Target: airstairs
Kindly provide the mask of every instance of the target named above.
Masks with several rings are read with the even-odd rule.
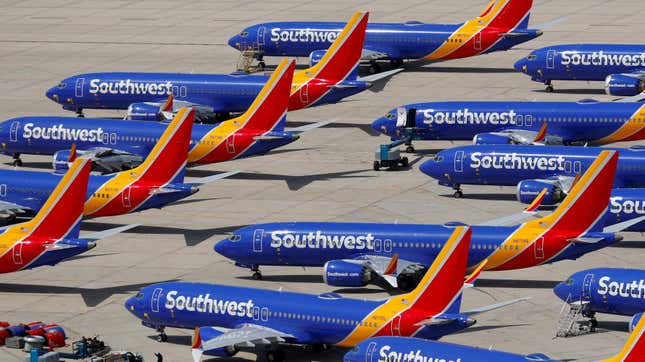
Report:
[[[594,332],[596,323],[595,319],[586,317],[584,313],[589,304],[589,301],[578,300],[572,301],[570,296],[562,307],[555,338],[563,337],[564,338],[582,335]]]
[[[257,65],[254,65],[254,61],[257,59],[260,52],[259,48],[255,47],[248,47],[240,51],[240,55],[238,59],[237,66],[237,71],[240,72],[251,73],[264,70],[266,64],[262,61],[259,61]]]

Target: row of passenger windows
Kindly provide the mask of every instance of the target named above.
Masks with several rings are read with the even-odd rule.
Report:
[[[104,199],[110,198],[110,195],[106,193],[94,193],[93,192],[92,197],[99,198],[106,198]]]
[[[354,326],[360,326],[376,328],[379,325],[375,322],[364,322],[339,318],[321,317],[321,316],[305,314],[294,313],[278,312],[270,312],[271,317],[280,318],[311,321],[323,323],[343,325]]]
[[[443,244],[437,243],[424,243],[418,242],[414,243],[410,242],[397,242],[393,243],[394,247],[411,248],[424,248],[441,249],[443,246]],[[502,246],[490,244],[472,244],[472,250],[495,250],[499,249],[508,250],[519,250],[519,246],[503,245]]]
[[[143,142],[156,143],[160,140],[158,138],[146,137],[145,137],[120,136],[122,137],[118,137],[118,140],[122,141],[135,142]],[[212,141],[205,141],[203,140],[199,141],[195,140],[191,140],[190,143],[191,145],[195,144],[216,145],[216,142]]]

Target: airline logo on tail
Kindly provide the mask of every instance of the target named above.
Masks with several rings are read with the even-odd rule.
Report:
[[[124,214],[135,210],[146,202],[150,197],[154,196],[153,190],[169,183],[185,169],[194,116],[194,110],[190,108],[182,108],[168,126],[153,149],[141,165],[131,170],[118,173],[98,188],[95,193],[85,204],[84,214],[90,216],[98,216]]]
[[[282,122],[287,113],[289,97],[289,91],[292,81],[295,62],[284,59],[277,68],[247,111],[237,118],[222,122],[202,138],[190,151],[188,155],[188,161],[192,163],[205,163],[225,161],[236,158],[255,143],[254,136],[260,136],[285,125]]]
[[[345,347],[351,347],[368,338],[375,336],[391,335],[396,330],[403,336],[413,336],[426,326],[418,323],[429,318],[439,315],[447,310],[460,296],[466,273],[467,258],[470,245],[471,229],[467,227],[457,227],[448,240],[418,285],[412,292],[393,297],[389,299],[366,316],[363,320],[344,340],[340,341],[337,345]],[[400,323],[405,320],[405,325]]]
[[[553,213],[545,217],[527,222],[519,226],[489,258],[486,270],[495,270],[518,269],[546,263],[559,255],[572,244],[571,240],[583,235],[604,216],[611,191],[617,165],[618,155],[616,151],[603,151],[580,179],[573,187],[568,195]]]

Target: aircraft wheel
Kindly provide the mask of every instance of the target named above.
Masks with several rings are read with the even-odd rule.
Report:
[[[378,161],[374,161],[373,166],[374,171],[379,171],[380,169],[380,162]]]
[[[262,275],[261,272],[257,271],[252,274],[252,279],[255,280],[260,280],[262,279]]]
[[[370,75],[371,74],[375,74],[380,73],[381,69],[380,65],[378,63],[374,62],[372,63],[371,63],[368,69]]]
[[[463,196],[463,192],[460,190],[458,190],[454,192],[453,197],[456,198],[462,198]]]
[[[403,65],[403,60],[401,59],[392,59],[390,62],[391,66],[394,67],[399,67]]]
[[[546,91],[546,92],[550,93],[554,92],[554,88],[553,86],[549,84],[548,86],[547,84]]]
[[[168,337],[166,333],[160,333],[158,337],[158,341],[162,343],[164,343],[168,341]]]
[[[285,357],[284,351],[281,349],[274,349],[276,350],[271,350],[266,353],[266,360],[270,362],[280,362],[284,361]]]
[[[406,147],[406,152],[409,153],[413,153],[415,152],[415,148],[411,145],[410,145]]]

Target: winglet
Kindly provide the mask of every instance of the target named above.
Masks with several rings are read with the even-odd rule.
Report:
[[[619,354],[609,359],[604,360],[603,362],[639,362],[643,361],[643,356],[645,356],[645,318],[641,318],[639,322],[633,330],[623,348]]]
[[[544,188],[536,197],[526,208],[524,211],[526,213],[531,213],[531,214],[535,213],[538,208],[541,204],[545,197],[547,192],[547,188]]]
[[[76,143],[72,143],[70,150],[69,156],[67,161],[68,163],[72,163],[77,157],[77,152]]]
[[[174,97],[172,93],[170,93],[166,101],[162,106],[160,109],[160,112],[168,112],[172,110],[173,109],[173,105]]]
[[[385,275],[391,275],[396,273],[397,271],[398,259],[398,255],[396,252],[392,257],[390,262],[385,269],[383,273]]]
[[[200,329],[199,327],[195,327],[192,342],[192,347],[193,349],[197,349],[201,348],[202,344],[202,342],[200,334]]]
[[[412,307],[423,309],[433,312],[440,313],[452,306],[454,302],[460,300],[459,296],[462,292],[466,271],[472,231],[470,227],[460,226],[455,228],[453,232],[417,287],[412,291],[404,295],[405,299],[411,302]]]
[[[534,140],[533,139],[533,143],[537,143],[542,141],[545,139],[546,135],[547,127],[547,122],[543,123]]]
[[[571,184],[570,189],[569,187],[568,193],[570,193],[573,188],[579,181],[581,177],[581,174],[579,173],[577,173],[574,179]]]

